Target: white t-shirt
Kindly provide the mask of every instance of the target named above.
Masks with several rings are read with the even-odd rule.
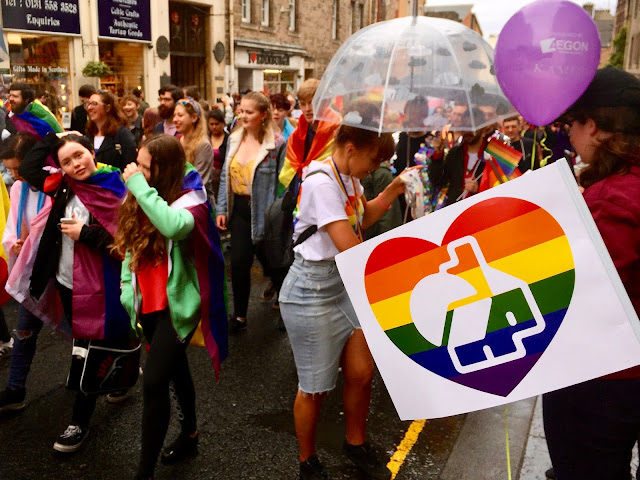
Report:
[[[330,164],[323,162],[313,161],[309,166],[308,175],[314,171],[319,170],[325,171],[328,175],[320,173],[308,177],[302,184],[297,216],[296,216],[293,236],[294,242],[309,226],[314,225],[318,226],[318,231],[301,244],[295,247],[294,251],[299,253],[307,260],[315,261],[326,260],[332,260],[339,252],[326,230],[326,225],[341,220],[348,220],[353,227],[355,220],[355,215],[351,206],[341,188]],[[347,175],[341,175],[352,204],[364,194],[364,190],[359,180]],[[359,220],[361,223],[364,210],[359,202],[358,210],[360,214]],[[356,189],[354,193],[354,183]]]
[[[97,152],[100,148],[105,138],[104,136],[95,136],[94,139],[94,151]]]
[[[73,274],[74,252],[75,242],[68,236],[62,233],[62,242],[61,251],[56,278],[59,283],[70,289],[73,289]],[[65,208],[65,218],[71,218],[73,214],[78,221],[86,224],[89,220],[90,215],[88,210],[78,197],[74,195],[69,201]]]
[[[468,162],[466,166],[466,171],[472,174],[478,162],[479,158],[479,156],[477,152],[476,153],[468,152]]]

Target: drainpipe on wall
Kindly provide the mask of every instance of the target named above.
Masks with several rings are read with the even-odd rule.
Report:
[[[235,50],[234,27],[234,0],[229,0],[229,64],[228,62],[229,67],[228,78],[227,82],[228,86],[228,93],[234,93],[231,87],[232,81],[235,85]],[[236,88],[238,87],[236,84]]]

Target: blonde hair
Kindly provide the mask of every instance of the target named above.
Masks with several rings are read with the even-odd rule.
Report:
[[[319,80],[314,78],[309,78],[303,82],[299,89],[297,93],[298,100],[301,100],[306,102],[310,102],[313,98],[317,90],[319,84]]]
[[[260,92],[250,92],[243,96],[243,100],[245,99],[253,101],[257,110],[261,113],[268,113],[262,123],[261,128],[257,136],[258,141],[262,144],[266,133],[269,129],[273,130],[274,126],[272,118],[271,103],[269,97]]]
[[[189,98],[179,100],[176,104],[184,107],[189,116],[194,115],[198,116],[196,122],[194,122],[192,130],[183,136],[183,142],[182,142],[187,162],[193,164],[195,159],[195,152],[198,146],[204,141],[208,141],[208,130],[203,116],[201,107],[192,98],[188,97]]]

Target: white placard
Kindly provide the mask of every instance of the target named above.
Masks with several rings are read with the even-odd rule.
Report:
[[[338,268],[362,326],[373,355],[401,419],[437,418],[493,407],[572,385],[640,364],[640,323],[596,226],[565,162],[558,162],[402,226],[337,255]]]

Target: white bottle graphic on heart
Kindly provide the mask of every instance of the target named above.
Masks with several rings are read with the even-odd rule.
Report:
[[[478,371],[525,357],[527,352],[522,340],[544,331],[546,324],[535,299],[528,284],[520,279],[489,266],[475,237],[466,236],[449,243],[447,249],[450,260],[440,265],[439,272],[424,278],[413,289],[410,300],[410,310],[413,321],[417,329],[424,338],[436,346],[442,346],[445,330],[447,313],[453,304],[460,304],[454,308],[447,348],[455,369],[462,374]],[[457,353],[456,348],[486,339],[493,297],[514,290],[520,290],[533,316],[534,322],[532,327],[514,332],[512,340],[516,350],[500,355],[495,356],[490,345],[483,345],[482,350],[486,359],[463,366]],[[490,291],[482,295],[471,283],[458,276],[447,272],[460,264],[457,249],[466,245],[471,248]],[[512,326],[529,319],[517,319],[512,311],[506,311],[506,321]],[[439,294],[434,299],[434,292]]]

